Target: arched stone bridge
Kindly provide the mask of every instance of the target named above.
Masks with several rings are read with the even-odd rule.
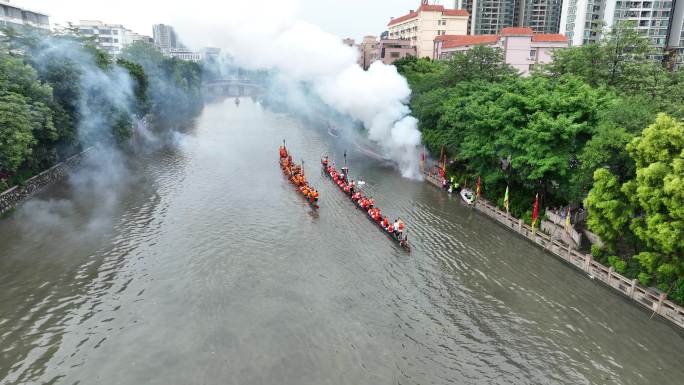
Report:
[[[263,86],[248,79],[230,78],[228,79],[221,79],[205,82],[203,83],[202,88],[205,96],[214,97],[218,97],[222,96],[229,97],[254,96],[260,93],[264,90]]]

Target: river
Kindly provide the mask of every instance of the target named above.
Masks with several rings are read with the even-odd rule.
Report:
[[[147,152],[129,164],[124,178],[85,183],[90,188],[73,189],[76,176],[43,192],[0,223],[0,384],[546,384],[681,384],[684,378],[684,334],[582,274],[427,184],[402,179],[394,169],[350,150],[351,174],[363,176],[378,205],[393,218],[400,215],[409,225],[412,254],[404,253],[366,219],[319,170],[318,159],[323,152],[340,159],[342,151],[325,131],[245,99],[239,107],[230,101],[208,105],[191,130],[178,138],[178,146]],[[296,160],[305,159],[310,182],[321,191],[321,208],[315,213],[285,180],[277,164],[277,147],[284,137]]]

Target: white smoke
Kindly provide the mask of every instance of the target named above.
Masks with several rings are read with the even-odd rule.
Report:
[[[204,46],[217,46],[232,54],[240,65],[250,68],[271,68],[296,83],[304,83],[322,100],[337,111],[363,123],[371,140],[379,143],[386,155],[390,156],[399,166],[404,177],[420,178],[418,152],[420,136],[415,119],[409,116],[410,112],[407,104],[411,91],[405,79],[397,72],[395,67],[376,62],[366,72],[357,65],[357,49],[343,45],[340,37],[325,32],[316,26],[295,20],[297,1],[278,1],[259,8],[257,13],[254,5],[244,6],[242,2],[232,2],[233,11],[229,13],[209,12],[212,8],[210,3],[202,13],[203,21],[181,18],[174,21],[184,42],[198,48]]]

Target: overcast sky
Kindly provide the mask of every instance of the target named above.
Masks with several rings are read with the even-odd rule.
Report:
[[[297,19],[317,25],[321,29],[339,36],[359,38],[368,34],[377,35],[384,30],[391,16],[398,17],[419,6],[420,0],[245,0],[183,0],[106,0],[9,0],[17,5],[48,13],[52,23],[76,22],[82,19],[93,19],[111,23],[121,24],[139,33],[152,35],[152,24],[161,23],[187,23],[189,19],[200,23],[204,14],[214,18],[218,15],[233,13],[237,6],[243,14],[247,8],[253,9],[256,18],[263,9],[285,7]],[[441,4],[454,4],[449,0],[435,0]]]

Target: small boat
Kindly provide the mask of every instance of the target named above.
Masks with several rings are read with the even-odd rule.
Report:
[[[374,219],[368,211],[368,210],[360,205],[360,200],[353,200],[353,190],[350,191],[348,182],[348,167],[342,167],[342,172],[338,172],[335,168],[330,165],[327,156],[321,159],[322,172],[332,181],[337,184],[341,191],[350,198],[355,207],[363,212],[368,219],[372,222],[384,233],[394,241],[401,247],[410,253],[411,249],[408,241],[407,230],[402,235],[398,235],[393,232],[387,230],[382,224],[380,218]]]
[[[279,164],[284,174],[288,179],[289,181],[314,209],[319,208],[318,204],[319,194],[317,190],[308,184],[304,175],[303,160],[301,165],[293,163],[292,157],[288,152],[283,142],[283,146],[280,147],[279,152]]]
[[[475,193],[471,190],[467,188],[465,188],[460,191],[461,198],[467,205],[471,205],[475,202],[476,197]]]

